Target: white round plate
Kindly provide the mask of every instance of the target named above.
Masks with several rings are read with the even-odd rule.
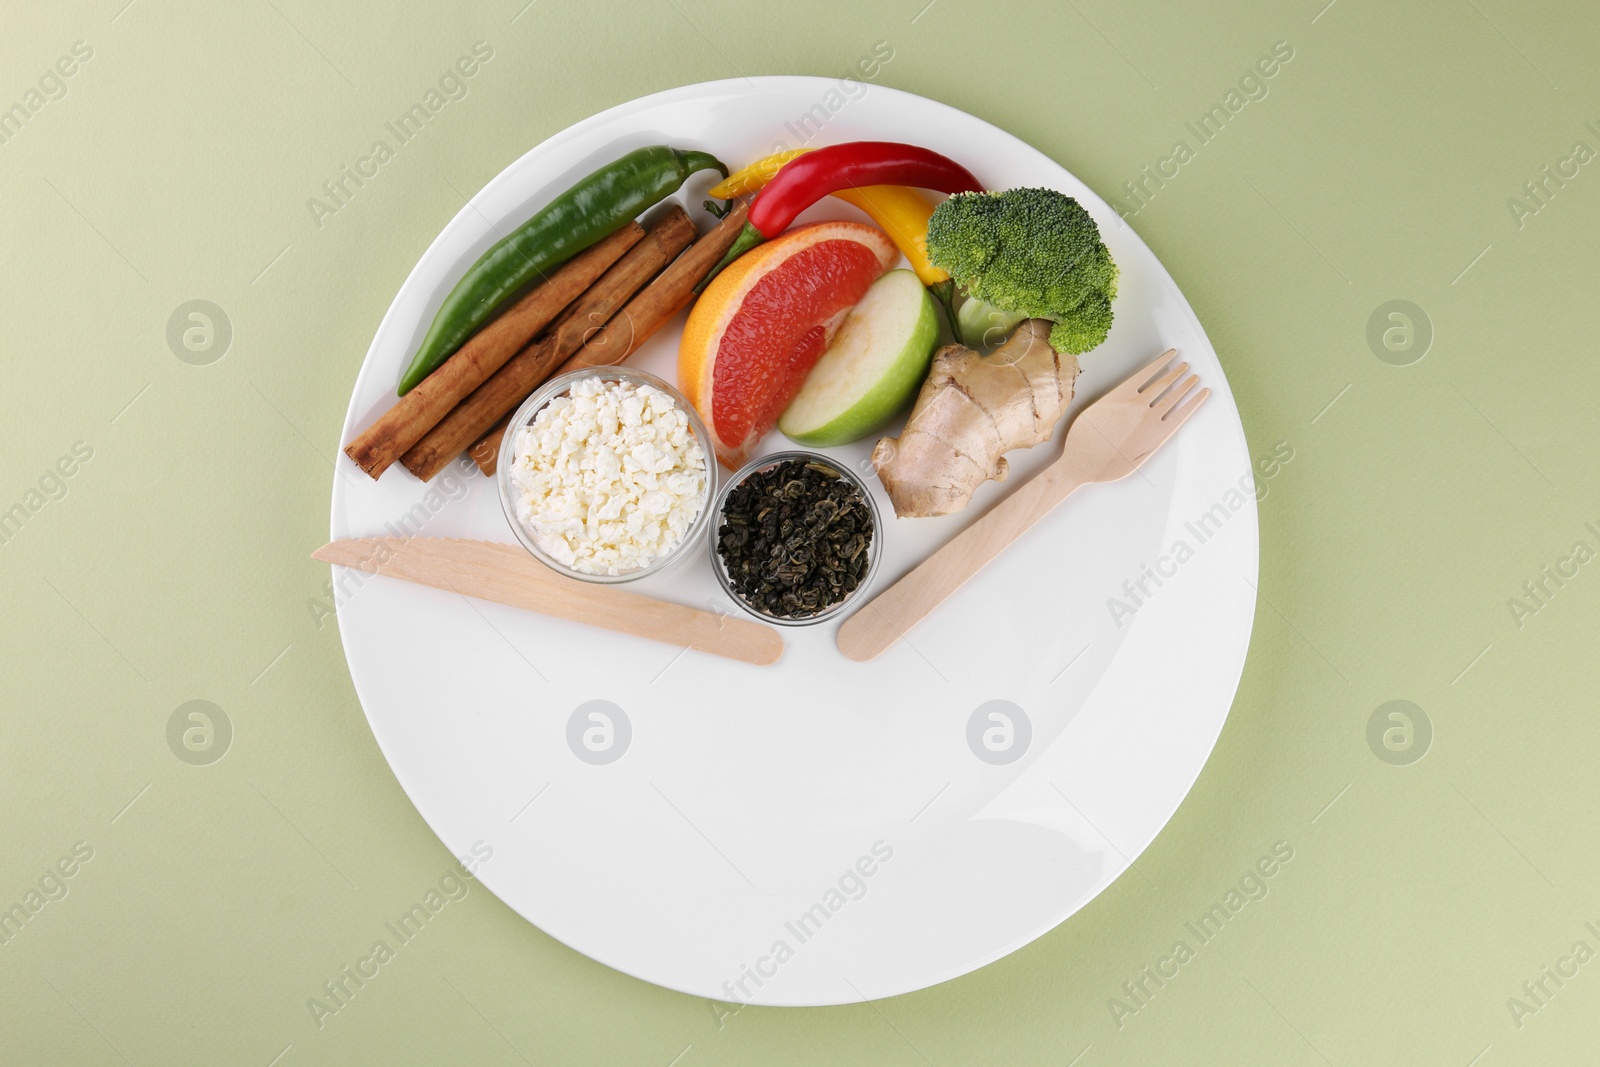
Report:
[[[632,101],[579,123],[528,152],[482,189],[425,252],[384,317],[356,383],[342,434],[345,443],[394,401],[394,383],[451,285],[486,247],[583,174],[635,147],[659,143],[709,150],[734,168],[781,147],[874,139],[923,144],[965,163],[988,188],[1047,185],[1074,195],[1093,213],[1122,272],[1111,338],[1084,358],[1078,398],[1089,401],[1167,347],[1177,348],[1214,392],[1207,406],[1133,478],[1080,491],[876,662],[849,663],[835,649],[837,622],[782,632],[787,652],[778,666],[754,667],[337,567],[338,619],[354,683],[377,740],[409,798],[455,855],[493,854],[476,871],[483,884],[550,936],[607,965],[662,986],[727,1002],[827,1005],[901,994],[963,974],[1013,951],[1059,924],[1124,872],[1173,814],[1212,750],[1240,678],[1254,612],[1259,542],[1251,463],[1237,410],[1214,351],[1176,284],[1115,211],[1059,165],[1002,130],[947,106],[888,88],[805,77],[763,77],[693,85]],[[396,465],[375,484],[343,461],[333,486],[334,538],[400,533],[512,541],[492,484],[463,461],[424,486]],[[897,521],[873,477],[886,520],[881,590],[1002,497],[1009,486],[990,482],[959,516]],[[704,558],[630,589],[732,612]],[[681,319],[661,331],[631,362],[672,380]],[[1059,452],[1055,442],[1010,456],[1015,486]],[[677,198],[704,227],[709,172],[693,178]],[[871,441],[829,451],[867,472]],[[801,219],[861,217],[828,199]],[[609,701],[610,730],[588,702]]]

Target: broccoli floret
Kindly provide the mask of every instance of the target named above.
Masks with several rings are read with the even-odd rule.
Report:
[[[1049,336],[1049,345],[1059,353],[1081,354],[1094,348],[1105,340],[1113,321],[1111,300],[1114,295],[1114,286],[1112,292],[1092,292],[1069,314],[1056,320]]]
[[[1111,324],[1118,272],[1091,216],[1076,200],[1052,189],[1021,188],[997,192],[964,193],[951,196],[936,208],[928,224],[927,249],[931,262],[946,271],[966,293],[1006,311],[1056,322],[1049,341],[1058,352],[1080,354],[1103,342]]]

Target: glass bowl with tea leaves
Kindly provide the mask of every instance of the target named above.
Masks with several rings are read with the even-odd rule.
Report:
[[[809,625],[835,618],[868,590],[880,562],[882,522],[866,483],[846,467],[824,455],[803,451],[787,451],[759,457],[736,472],[721,489],[714,509],[715,521],[712,539],[713,569],[727,594],[753,617],[779,625]]]

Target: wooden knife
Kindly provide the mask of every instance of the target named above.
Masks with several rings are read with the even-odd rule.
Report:
[[[334,541],[311,553],[315,559],[466,595],[758,665],[775,664],[783,654],[783,641],[775,628],[729,614],[724,615],[660,600],[614,586],[595,584],[557,574],[518,545],[461,539],[377,537]]]

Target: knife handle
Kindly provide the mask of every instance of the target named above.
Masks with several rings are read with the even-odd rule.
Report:
[[[313,558],[590,625],[758,665],[776,663],[783,653],[783,641],[775,628],[729,614],[720,614],[658,599],[612,586],[595,584],[557,574],[516,545],[459,539],[379,537],[333,541],[312,553]]]

